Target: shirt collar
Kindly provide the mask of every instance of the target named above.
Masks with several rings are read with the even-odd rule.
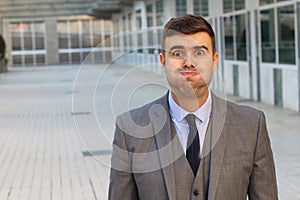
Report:
[[[180,107],[174,100],[171,94],[171,91],[169,92],[168,97],[169,105],[170,109],[170,113],[173,119],[174,119],[178,122],[182,122],[183,119],[189,114],[193,114],[203,122],[207,119],[209,118],[212,108],[212,102],[211,93],[209,89],[209,93],[208,97],[206,101],[200,108],[193,112],[189,112]]]

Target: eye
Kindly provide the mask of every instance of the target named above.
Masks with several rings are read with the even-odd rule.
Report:
[[[205,54],[204,50],[195,50],[194,54],[197,56],[201,56]]]
[[[180,50],[176,50],[172,52],[171,51],[172,56],[177,57],[183,57],[183,52]]]

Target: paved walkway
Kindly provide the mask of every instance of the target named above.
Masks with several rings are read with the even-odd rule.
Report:
[[[165,85],[160,76],[144,71],[142,75],[140,71],[130,70],[126,67],[114,66],[118,70],[105,69],[105,66],[91,66],[83,68],[76,66],[54,66],[50,67],[12,69],[9,73],[0,75],[0,200],[45,200],[49,199],[74,200],[91,200],[95,199],[102,200],[107,199],[107,194],[109,174],[109,162],[111,151],[110,143],[112,139],[114,126],[113,119],[117,114],[129,108],[139,105],[164,93]],[[276,163],[280,199],[292,200],[300,198],[300,114],[296,112],[285,110],[235,97],[229,97],[234,101],[260,108],[266,113],[269,130]],[[120,98],[124,99],[124,94],[130,97],[125,107],[118,104]],[[128,87],[132,89],[129,94],[124,89]]]

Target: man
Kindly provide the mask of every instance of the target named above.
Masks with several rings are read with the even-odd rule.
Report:
[[[214,32],[208,22],[200,16],[185,15],[170,20],[164,28],[162,46],[163,50],[159,57],[171,90],[163,97],[138,109],[133,110],[118,117],[113,146],[112,166],[110,178],[109,199],[115,200],[120,199],[125,200],[144,199],[148,200],[165,199],[178,200],[197,199],[234,200],[247,199],[269,200],[277,199],[277,189],[274,162],[263,112],[244,106],[239,106],[222,99],[213,94],[209,88],[213,72],[217,69],[218,56],[216,52]]]

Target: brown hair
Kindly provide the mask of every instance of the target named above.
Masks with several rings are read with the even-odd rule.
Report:
[[[164,50],[166,37],[178,34],[186,34],[184,35],[193,34],[199,32],[204,32],[208,33],[211,38],[213,54],[216,52],[215,37],[214,31],[213,30],[211,26],[203,17],[189,14],[185,14],[185,15],[178,17],[170,19],[164,27],[163,31],[162,40],[162,49],[164,53]]]

